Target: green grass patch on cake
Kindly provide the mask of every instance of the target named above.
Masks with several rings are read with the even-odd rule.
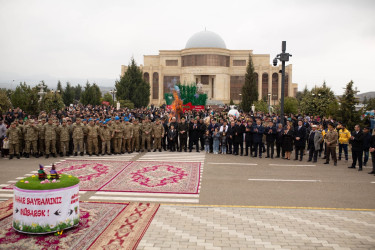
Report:
[[[79,183],[80,179],[76,177],[71,175],[64,174],[60,174],[60,178],[54,182],[52,182],[54,180],[49,180],[50,182],[48,183],[40,183],[43,181],[39,179],[37,174],[34,175],[18,181],[15,185],[17,188],[29,190],[44,190],[57,189],[69,187],[73,186]]]

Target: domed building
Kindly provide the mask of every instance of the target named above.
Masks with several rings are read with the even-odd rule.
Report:
[[[229,50],[226,46],[225,41],[217,34],[207,30],[196,33],[188,39],[184,49],[180,50],[160,50],[158,55],[144,55],[144,65],[141,65],[145,80],[150,83],[151,89],[151,93],[150,100],[151,104],[160,105],[165,104],[164,93],[171,93],[174,85],[180,82],[184,84],[198,83],[202,88],[202,92],[206,93],[208,97],[208,103],[228,103],[232,100],[237,103],[241,101],[241,89],[245,81],[246,67],[251,53],[257,78],[259,99],[264,98],[271,101],[271,105],[277,104],[281,94],[281,65],[274,67],[270,64],[271,60],[269,54],[253,54],[253,50]],[[286,68],[286,73],[285,96],[290,96],[295,97],[298,85],[292,83],[292,66],[290,63]],[[127,66],[121,65],[121,76],[125,73]]]

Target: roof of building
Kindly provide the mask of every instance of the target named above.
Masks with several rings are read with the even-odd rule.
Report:
[[[204,30],[196,33],[190,37],[186,44],[185,49],[194,48],[221,48],[226,49],[226,45],[223,39],[217,34],[211,31]]]

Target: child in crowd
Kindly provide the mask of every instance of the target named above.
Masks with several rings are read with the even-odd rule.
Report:
[[[220,137],[219,128],[215,128],[215,129],[212,136],[213,138],[213,150],[214,154],[218,154],[219,152]]]
[[[227,150],[227,137],[226,132],[223,132],[221,138],[221,152],[222,154],[226,154]]]
[[[9,156],[9,139],[5,136],[4,140],[3,141],[3,146],[1,154],[2,152],[2,156],[7,157]]]
[[[204,144],[205,152],[208,153],[210,152],[210,137],[211,137],[209,133],[209,130],[206,130],[204,137]]]

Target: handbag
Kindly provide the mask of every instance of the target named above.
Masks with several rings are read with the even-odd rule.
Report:
[[[5,140],[7,141],[3,141],[3,149],[9,149],[9,140]]]

